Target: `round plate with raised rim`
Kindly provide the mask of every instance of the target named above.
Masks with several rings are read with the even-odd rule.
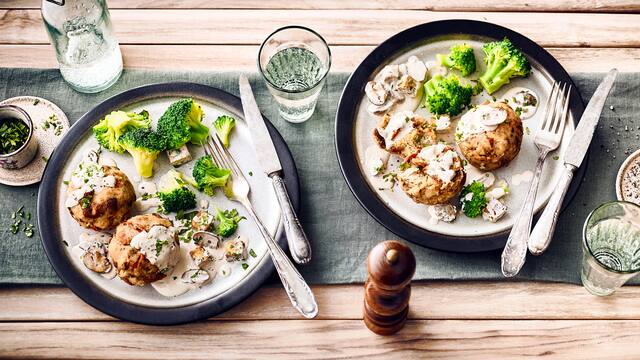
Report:
[[[19,96],[0,101],[0,105],[14,105],[23,109],[30,117],[34,125],[34,135],[38,142],[38,151],[31,162],[22,168],[12,170],[0,168],[0,183],[12,186],[24,186],[34,184],[41,180],[47,162],[51,154],[68,130],[70,126],[68,119],[64,112],[56,105],[50,101],[45,99],[33,96]],[[51,124],[51,117],[54,116],[57,123],[54,128],[52,125],[44,126],[47,121]]]
[[[136,287],[128,285],[119,279],[107,279],[86,269],[78,258],[72,254],[71,248],[81,233],[86,232],[70,216],[64,204],[65,188],[64,182],[81,159],[85,150],[97,144],[91,133],[92,126],[109,112],[120,109],[127,111],[148,110],[152,119],[157,119],[172,101],[190,96],[200,103],[205,113],[204,123],[208,125],[220,114],[229,114],[237,120],[229,149],[245,174],[252,188],[252,201],[260,217],[281,246],[286,249],[279,209],[270,180],[264,175],[256,161],[247,125],[244,121],[240,99],[219,89],[194,83],[165,83],[145,86],[129,90],[104,101],[85,114],[73,125],[48,162],[38,195],[38,221],[44,249],[55,271],[69,288],[86,302],[107,314],[126,320],[149,324],[173,324],[189,322],[213,316],[230,308],[254,292],[269,276],[274,268],[257,228],[251,220],[242,220],[237,233],[246,237],[256,256],[248,256],[246,271],[239,263],[232,265],[231,275],[224,277],[218,273],[211,283],[176,297],[163,297],[150,286]],[[286,144],[275,128],[267,120],[266,122],[283,167],[284,179],[295,209],[299,208],[299,186],[296,167]],[[112,158],[123,172],[135,183],[138,178],[130,156],[103,151],[102,155]],[[220,192],[209,200],[211,209],[218,207],[224,209],[236,208],[241,215],[248,215],[241,206],[228,200]],[[165,155],[161,154],[155,162],[153,181],[171,168]],[[201,147],[189,146],[194,159],[204,154]],[[189,174],[193,162],[177,168]]]
[[[425,206],[415,203],[398,188],[394,191],[380,190],[372,178],[364,169],[365,150],[374,143],[371,133],[379,120],[367,113],[365,108],[367,104],[364,87],[385,65],[405,62],[410,55],[415,55],[424,61],[434,60],[436,53],[446,53],[452,44],[466,42],[474,47],[480,68],[477,73],[482,71],[480,47],[483,43],[507,37],[526,54],[532,64],[532,75],[525,79],[514,79],[495,94],[498,98],[510,88],[522,86],[534,89],[543,105],[554,81],[561,81],[572,85],[573,89],[570,99],[570,114],[559,151],[550,155],[545,166],[535,207],[538,212],[547,201],[557,181],[563,162],[561,156],[585,107],[569,75],[551,55],[531,40],[509,29],[485,22],[465,20],[446,20],[419,25],[401,32],[382,43],[367,56],[350,77],[343,91],[336,117],[336,150],[341,169],[350,188],[360,203],[377,221],[402,238],[429,247],[442,250],[464,252],[487,251],[503,247],[507,236],[528,189],[528,183],[512,181],[512,177],[534,169],[537,152],[532,138],[545,111],[540,108],[533,117],[523,122],[526,130],[520,155],[505,168],[493,172],[497,178],[505,179],[510,184],[511,192],[505,200],[510,212],[497,223],[486,222],[481,219],[469,219],[462,215],[453,223],[432,223]],[[577,173],[567,196],[567,202],[572,198],[584,173],[584,165]],[[469,173],[474,171],[466,167]]]

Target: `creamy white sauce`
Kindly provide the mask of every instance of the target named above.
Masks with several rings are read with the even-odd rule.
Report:
[[[520,118],[523,120],[527,119],[533,116],[538,108],[539,102],[538,98],[535,92],[530,89],[522,87],[515,87],[510,89],[503,95],[502,100],[508,104],[517,113],[519,113]]]
[[[507,119],[507,112],[503,109],[494,107],[487,105],[481,105],[468,111],[459,120],[456,130],[456,138],[458,141],[463,140],[474,134],[481,133],[494,130]]]
[[[529,170],[527,170],[522,173],[518,174],[518,173],[512,175],[512,178],[511,183],[515,186],[519,185],[522,183],[527,183],[531,181],[533,177],[533,172]]]
[[[133,205],[134,209],[138,212],[144,212],[153,208],[157,207],[161,205],[161,203],[160,199],[154,197],[152,198],[144,199],[140,198],[136,199]]]
[[[70,184],[76,189],[68,193],[65,203],[65,206],[69,208],[78,205],[79,201],[88,193],[96,193],[106,188],[114,187],[116,182],[115,177],[112,175],[105,176],[102,166],[95,162],[85,160],[79,164],[77,168],[72,173],[71,179],[69,180]]]
[[[142,253],[149,262],[157,266],[162,272],[166,274],[170,273],[178,262],[180,257],[179,244],[175,237],[175,229],[162,226],[152,226],[148,232],[142,231],[132,238],[130,245],[132,248],[137,249]]]
[[[150,181],[140,181],[142,182],[138,183],[137,189],[139,194],[155,194],[157,191],[157,187],[155,183]]]
[[[420,150],[417,156],[427,161],[427,173],[428,175],[437,177],[446,183],[451,181],[455,175],[455,171],[453,170],[454,160],[458,155],[450,148],[443,144],[437,144],[435,145],[428,146]]]
[[[447,75],[448,71],[448,69],[434,61],[429,61],[425,64],[428,68],[428,73],[431,78],[432,78],[438,75],[443,76]]]
[[[370,175],[375,176],[381,173],[386,167],[390,156],[389,153],[381,149],[377,145],[372,145],[365,149],[365,164],[366,170]]]
[[[412,131],[413,125],[411,119],[416,115],[411,111],[403,111],[401,112],[397,112],[392,115],[385,128],[378,127],[377,130],[378,132],[384,139],[386,149],[390,149],[393,144],[395,139],[401,139],[405,135]]]
[[[173,270],[169,273],[163,279],[156,281],[151,284],[154,289],[163,296],[170,297],[181,295],[197,287],[197,285],[185,283],[181,280],[182,274],[189,269],[196,267],[189,253],[189,252],[196,247],[193,242],[189,243],[182,243],[179,250],[179,258]]]
[[[110,166],[113,167],[117,167],[117,164],[113,158],[109,157],[100,157],[99,162],[100,165]]]
[[[445,115],[441,115],[436,118],[435,122],[436,128],[435,130],[438,132],[444,132],[448,131],[451,125],[451,119],[449,116]]]

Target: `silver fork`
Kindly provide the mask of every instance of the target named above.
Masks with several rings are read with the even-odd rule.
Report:
[[[547,100],[544,118],[534,138],[534,143],[538,150],[538,157],[533,177],[522,207],[515,221],[502,254],[501,269],[504,277],[513,277],[518,273],[524,264],[528,247],[528,241],[531,229],[534,205],[540,177],[544,162],[549,152],[555,150],[560,144],[566,121],[571,85],[562,84],[562,89],[560,83],[553,83],[552,90]]]
[[[250,186],[244,175],[231,155],[226,148],[224,148],[216,135],[209,137],[204,146],[206,153],[212,157],[214,161],[219,167],[231,170],[232,176],[231,180],[233,192],[232,200],[236,201],[243,205],[248,212],[250,216],[255,222],[261,234],[264,239],[278,274],[284,286],[286,292],[293,306],[306,318],[314,318],[318,312],[318,307],[313,292],[281,248],[273,238],[256,213],[249,199]],[[213,146],[210,144],[213,139]]]

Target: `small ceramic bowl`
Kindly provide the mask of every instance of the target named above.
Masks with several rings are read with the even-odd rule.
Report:
[[[0,118],[11,117],[16,118],[24,122],[28,126],[29,130],[28,136],[26,141],[19,149],[7,154],[0,154],[0,167],[7,169],[18,169],[24,167],[32,161],[38,150],[38,142],[34,135],[33,137],[34,130],[32,121],[29,115],[20,107],[13,105],[0,105]]]

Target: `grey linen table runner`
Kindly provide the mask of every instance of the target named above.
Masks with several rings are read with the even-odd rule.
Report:
[[[278,118],[276,105],[258,75],[254,73],[250,78],[260,108],[278,129],[288,144],[297,165],[301,184],[302,206],[300,217],[312,242],[314,256],[311,264],[302,268],[301,272],[309,282],[327,284],[361,282],[366,278],[365,259],[370,249],[379,241],[397,238],[375,221],[363,210],[349,190],[341,174],[336,158],[334,144],[334,119],[337,103],[349,74],[332,72],[328,77],[313,118],[303,124],[290,124]],[[552,245],[542,257],[529,257],[518,279],[579,283],[582,224],[589,212],[600,203],[615,199],[615,174],[628,153],[637,149],[640,139],[640,73],[624,73],[619,76],[608,100],[593,141],[586,175],[576,196],[562,215]],[[211,85],[238,95],[237,83],[238,73],[157,71],[127,70],[113,87],[99,94],[81,94],[66,86],[57,70],[0,68],[0,100],[19,95],[33,95],[48,99],[60,106],[72,122],[103,100],[127,89],[156,82],[188,81]],[[0,185],[0,283],[60,284],[59,280],[50,266],[40,244],[39,233],[28,239],[21,233],[15,235],[10,232],[11,212],[21,205],[35,215],[37,191],[37,185],[18,188]],[[410,244],[417,258],[416,280],[476,280],[501,279],[499,251],[470,254],[445,253]],[[588,101],[604,74],[572,74],[584,101]]]

